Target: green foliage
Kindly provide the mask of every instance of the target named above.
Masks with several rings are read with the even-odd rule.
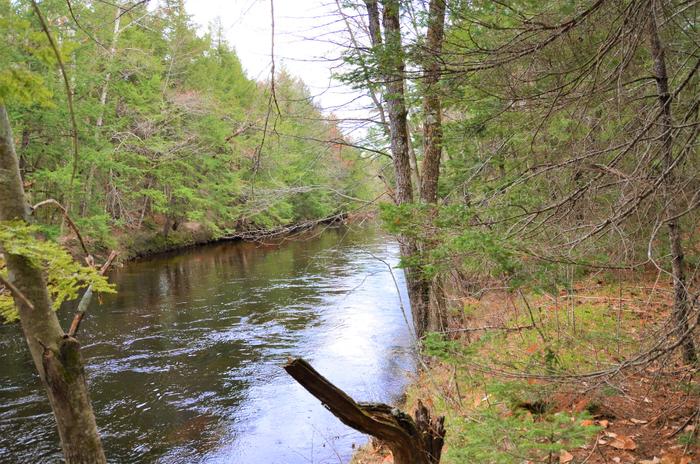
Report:
[[[0,104],[10,104],[17,103],[26,105],[35,104],[50,106],[51,91],[46,85],[44,78],[35,68],[54,63],[53,53],[47,44],[41,41],[41,35],[31,27],[31,22],[16,13],[17,4],[13,4],[8,0],[0,0],[0,42],[4,43],[0,51],[0,61],[3,65],[0,69]],[[27,52],[31,52],[31,56],[27,56]]]
[[[147,12],[144,5],[121,12],[118,35],[114,31],[116,4],[78,0],[70,3],[82,26],[77,29],[65,2],[45,1],[40,5],[62,54],[73,90],[79,132],[80,162],[76,179],[72,179],[71,144],[65,90],[50,47],[28,1],[0,0],[0,37],[4,38],[0,61],[11,65],[0,68],[0,100],[6,101],[17,139],[27,193],[32,204],[51,197],[70,207],[72,217],[96,247],[115,248],[136,232],[163,235],[163,243],[185,223],[212,238],[243,229],[276,227],[354,209],[351,197],[369,198],[373,188],[364,171],[373,160],[364,160],[358,150],[343,145],[344,137],[333,120],[320,112],[304,83],[282,70],[275,77],[277,106],[268,112],[269,85],[248,79],[233,48],[226,43],[218,29],[202,35],[179,3]],[[39,210],[35,216],[48,228],[56,226],[62,219],[51,211]],[[105,49],[83,32],[89,30]]]
[[[0,222],[0,246],[7,254],[23,256],[28,259],[33,266],[46,272],[48,286],[54,309],[58,309],[64,302],[77,298],[80,290],[89,286],[97,293],[114,293],[114,288],[96,269],[81,265],[73,259],[67,251],[54,242],[37,239],[38,227],[19,221],[13,222]],[[7,293],[0,295],[0,315],[7,323],[17,320],[19,316],[13,303],[12,296]]]
[[[423,338],[423,348],[425,353],[430,356],[434,356],[448,363],[456,363],[460,361],[460,356],[468,356],[474,353],[479,346],[473,345],[466,346],[459,341],[450,340],[440,333],[430,332]]]
[[[381,207],[381,217],[386,228],[392,232],[411,238],[428,245],[420,255],[402,259],[405,265],[418,265],[426,276],[430,277],[458,266],[473,274],[497,276],[505,279],[513,286],[521,285],[528,276],[523,272],[521,245],[506,239],[495,230],[471,227],[470,222],[474,219],[472,208],[460,205],[432,206],[417,204],[392,205],[384,203]]]
[[[694,430],[690,431],[679,434],[678,439],[678,443],[683,446],[694,446],[700,444],[700,439],[697,432]]]
[[[523,410],[512,411],[499,407],[499,403],[492,403],[467,418],[457,418],[449,422],[450,432],[456,435],[444,458],[446,463],[478,462],[500,464],[522,463],[523,461],[546,462],[558,462],[558,455],[562,451],[583,445],[598,432],[599,426],[581,425],[582,421],[590,418],[588,413],[574,414],[562,413],[535,415]]]

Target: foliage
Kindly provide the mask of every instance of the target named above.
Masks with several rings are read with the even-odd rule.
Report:
[[[74,95],[76,118],[79,123],[80,162],[76,179],[72,179],[71,151],[65,90],[51,50],[28,1],[8,2],[0,2],[0,35],[5,45],[0,52],[0,62],[12,65],[0,68],[0,99],[6,102],[11,117],[27,193],[33,203],[52,197],[68,207],[74,220],[95,247],[115,248],[136,231],[167,236],[188,227],[204,230],[211,239],[243,229],[269,228],[352,210],[355,206],[349,198],[368,198],[374,188],[364,173],[369,161],[363,160],[359,151],[348,147],[336,123],[319,110],[304,83],[282,70],[275,76],[276,104],[270,99],[269,84],[248,79],[235,52],[223,39],[221,30],[198,31],[180,2],[168,2],[165,7],[147,8],[144,4],[118,9],[123,3],[72,1],[70,13],[65,2],[43,1],[40,6],[59,45]],[[55,226],[61,219],[50,210],[40,210],[35,215],[47,227]]]
[[[38,239],[37,235],[39,228],[20,221],[0,222],[0,247],[5,253],[24,257],[34,266],[45,271],[49,290],[53,303],[54,309],[58,309],[63,303],[77,298],[80,290],[89,286],[97,293],[114,293],[114,287],[94,268],[81,265],[73,259],[67,251],[54,242]],[[10,293],[0,294],[0,314],[6,323],[17,320],[19,316]]]
[[[470,365],[494,365],[505,364],[510,367],[529,372],[547,371],[547,360],[542,357],[513,349],[513,338],[517,346],[528,347],[532,340],[527,336],[530,332],[537,337],[536,330],[524,332],[525,337],[508,337],[502,334],[486,333],[477,340],[465,345],[464,340],[451,340],[441,334],[429,333],[424,342],[426,354],[437,357],[442,361],[455,367],[454,382],[458,382],[469,392],[477,392],[477,397],[467,413],[447,415],[449,428],[448,445],[444,459],[446,463],[475,462],[504,463],[537,462],[558,462],[559,453],[580,446],[597,434],[601,427],[594,426],[589,412],[573,413],[557,411],[551,401],[552,394],[558,386],[539,381],[513,380],[503,380],[486,374],[470,372]],[[440,403],[440,409],[451,406]],[[511,351],[503,353],[509,346]]]
[[[582,425],[583,421],[591,418],[588,413],[573,414],[562,413],[548,414],[537,417],[530,413],[522,410],[513,412],[500,408],[498,403],[492,403],[467,418],[458,418],[449,424],[451,432],[455,434],[454,443],[446,452],[445,463],[484,462],[502,464],[520,463],[526,461],[558,463],[558,457],[561,451],[580,446],[584,444],[597,433],[599,427],[588,425]]]

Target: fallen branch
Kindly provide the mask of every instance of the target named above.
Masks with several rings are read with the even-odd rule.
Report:
[[[271,239],[310,229],[318,225],[330,223],[344,220],[348,214],[343,212],[319,219],[315,220],[309,220],[294,224],[273,229],[257,229],[245,231],[222,237],[222,240],[235,240],[240,239],[244,240],[259,241],[267,239]]]
[[[443,330],[439,332],[445,334],[449,333],[468,332],[473,332],[493,330],[500,330],[506,332],[512,332],[530,329],[536,328],[531,324],[529,325],[514,326],[512,327],[504,326],[490,325],[478,327],[469,327],[449,329]]]
[[[287,373],[315,397],[320,400],[325,407],[345,424],[363,433],[371,435],[385,442],[392,452],[395,464],[439,464],[445,433],[443,416],[432,420],[426,407],[419,402],[415,415],[415,419],[398,409],[382,403],[358,403],[315,370],[311,365],[302,359],[291,359],[284,367]]]

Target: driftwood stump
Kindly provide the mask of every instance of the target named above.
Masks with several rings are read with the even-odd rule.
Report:
[[[395,464],[439,464],[445,433],[443,416],[432,420],[426,407],[420,401],[414,418],[398,409],[382,403],[367,403],[357,402],[321,375],[308,362],[298,358],[289,361],[284,367],[285,371],[322,403],[325,407],[345,424],[363,433],[371,435],[386,443],[392,452]]]

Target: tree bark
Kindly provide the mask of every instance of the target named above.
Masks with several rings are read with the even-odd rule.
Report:
[[[423,159],[420,194],[422,202],[435,205],[438,199],[438,187],[442,150],[443,133],[442,128],[442,109],[439,91],[439,83],[441,72],[440,62],[444,37],[444,28],[446,9],[446,0],[430,0],[425,54],[423,61]],[[445,330],[446,321],[446,308],[444,304],[444,293],[438,279],[432,282],[423,284],[429,286],[427,293],[427,305],[426,330],[431,331]]]
[[[442,115],[441,102],[438,89],[438,85],[440,77],[440,57],[443,45],[446,0],[431,0],[429,6],[429,14],[426,44],[426,55],[423,73],[424,77],[423,105],[424,119],[423,123],[424,143],[424,155],[421,182],[421,199],[426,203],[436,203],[442,147]]]
[[[370,38],[380,64],[380,72],[385,88],[384,95],[389,121],[389,130],[396,186],[394,200],[399,205],[413,202],[412,173],[410,158],[407,119],[408,114],[405,103],[404,73],[405,66],[400,27],[400,3],[396,0],[382,0],[383,11],[381,17],[384,28],[384,41],[381,34],[379,6],[377,0],[365,0],[365,5],[368,13]],[[406,269],[406,278],[414,325],[417,336],[422,338],[428,326],[429,283],[424,280],[420,268],[413,266]],[[408,258],[419,253],[418,243],[401,235],[398,239],[402,257]]]
[[[292,377],[316,398],[345,424],[363,433],[371,435],[385,442],[392,452],[395,464],[435,464],[439,463],[445,435],[444,418],[431,419],[429,412],[420,402],[414,418],[399,410],[382,403],[358,403],[315,370],[312,366],[302,359],[297,358],[288,362],[284,367],[288,374]]]
[[[79,344],[75,338],[65,335],[52,308],[45,279],[43,273],[22,256],[4,253],[10,281],[31,303],[31,307],[16,297],[15,302],[19,311],[21,326],[36,368],[45,387],[56,421],[66,464],[101,464],[106,462],[87,388]],[[25,198],[9,120],[5,107],[0,105],[0,193],[0,221],[29,221],[29,209]]]
[[[675,320],[677,335],[686,337],[681,344],[685,363],[697,363],[697,355],[692,336],[688,333],[689,325],[690,304],[685,273],[685,265],[681,230],[677,215],[677,208],[672,200],[675,177],[674,172],[668,172],[663,183],[664,198],[668,200],[667,217],[668,234],[671,250],[673,283],[674,291],[673,316]],[[669,170],[673,164],[673,151],[672,114],[671,110],[672,98],[669,91],[668,76],[663,45],[659,36],[656,15],[658,11],[656,2],[652,2],[651,14],[649,21],[649,35],[654,77],[656,81],[658,105],[661,111],[660,123],[663,132],[660,137],[662,157],[662,164],[664,172]]]
[[[383,21],[385,37],[385,49],[382,57],[386,62],[385,84],[386,88],[385,96],[389,115],[391,145],[396,181],[396,197],[399,204],[409,203],[413,201],[410,160],[408,148],[407,111],[405,103],[405,96],[404,81],[405,67],[401,37],[399,10],[400,6],[398,0],[383,0]]]

